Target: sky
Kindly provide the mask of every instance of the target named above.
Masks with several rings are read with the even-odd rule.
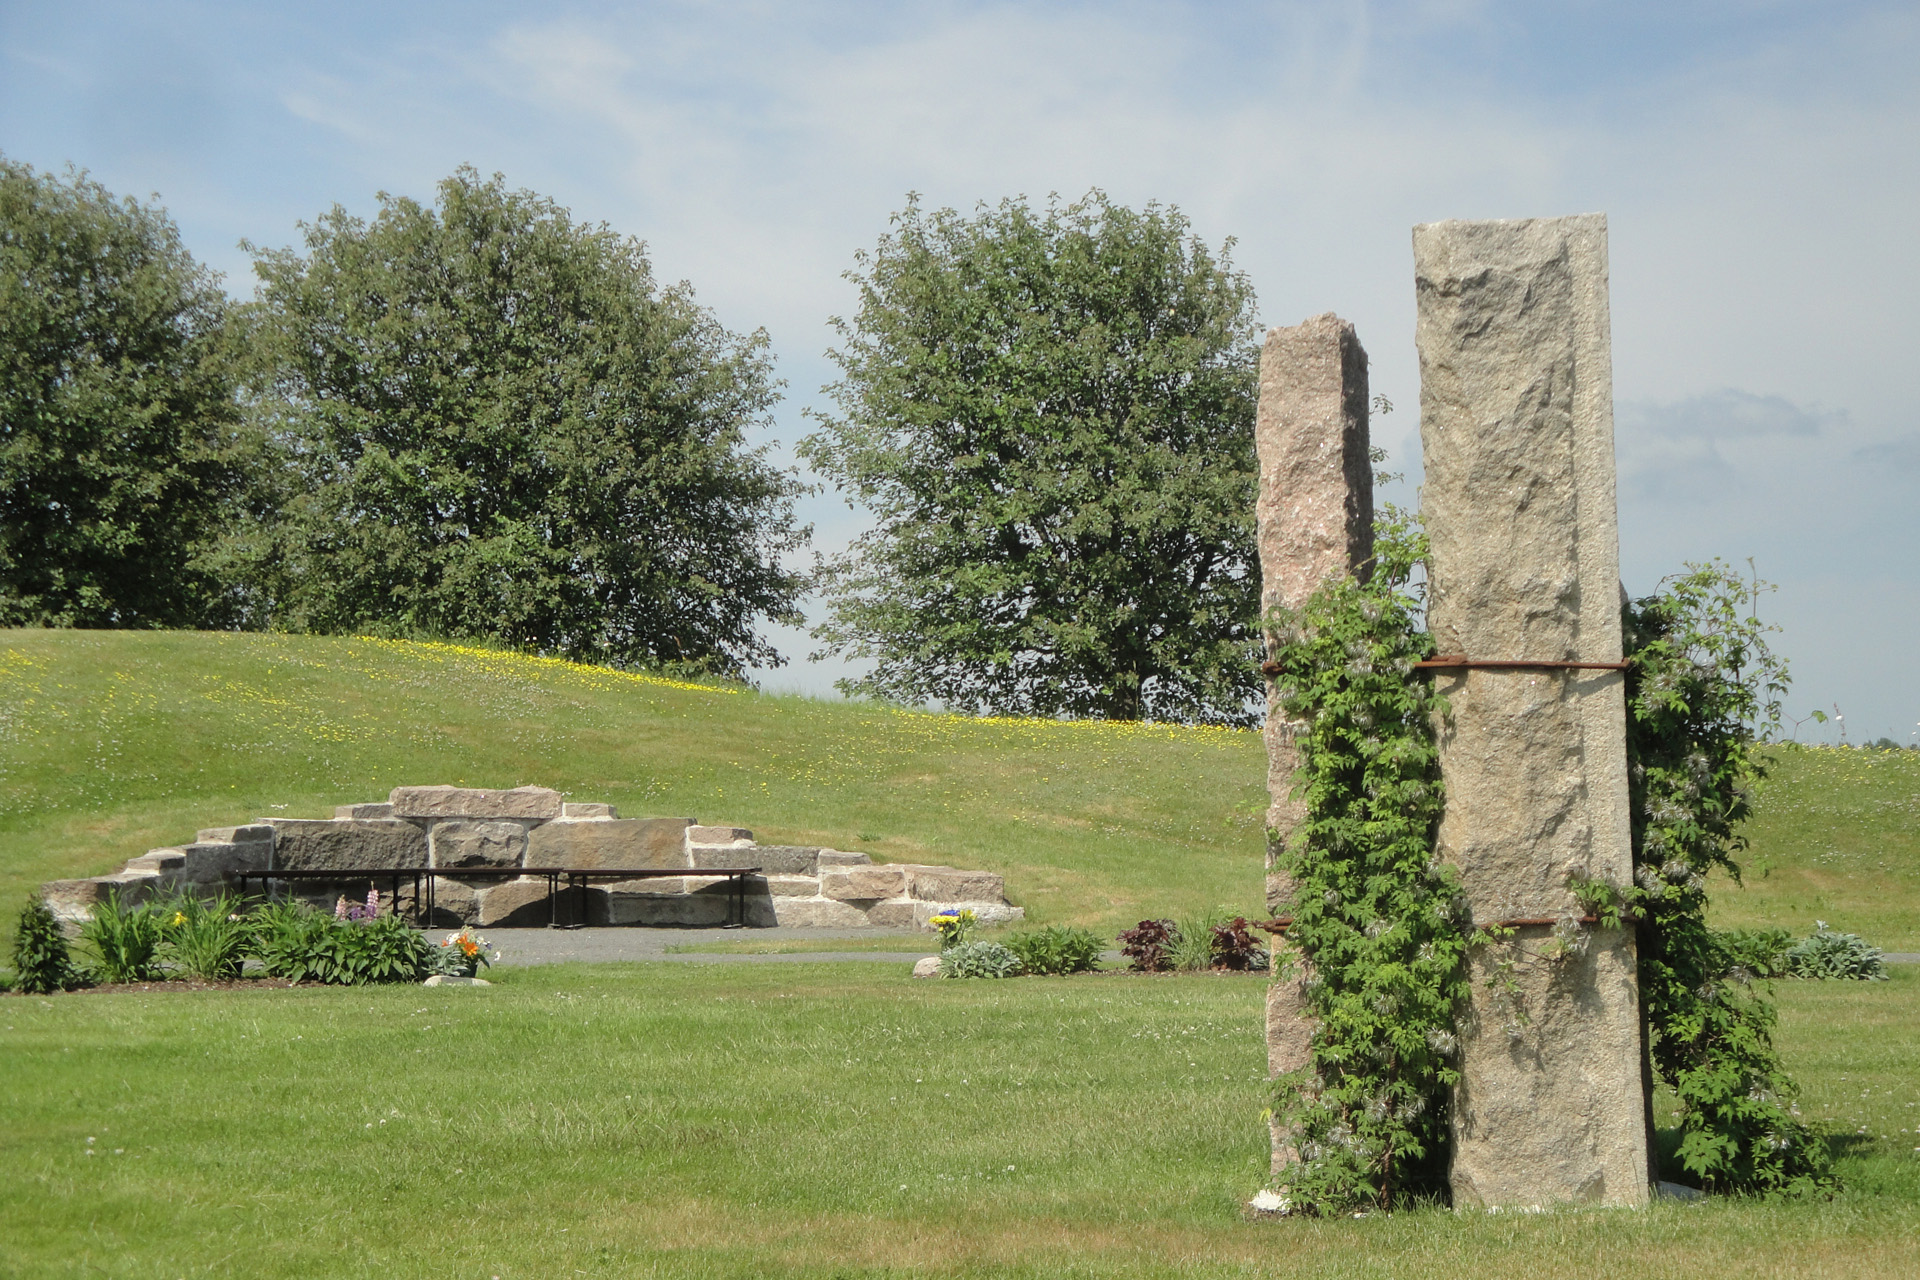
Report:
[[[162,201],[193,251],[240,297],[252,293],[251,259],[240,241],[277,248],[333,204],[370,216],[382,191],[430,201],[436,182],[466,163],[645,241],[659,277],[686,281],[729,329],[769,331],[787,392],[763,441],[786,463],[833,376],[831,317],[854,309],[846,272],[914,191],[931,208],[1102,189],[1121,204],[1173,203],[1250,278],[1268,326],[1332,310],[1353,321],[1370,354],[1372,385],[1398,407],[1373,424],[1413,502],[1419,475],[1411,226],[1432,220],[1605,212],[1609,219],[1622,565],[1628,590],[1644,595],[1687,562],[1721,557],[1779,586],[1760,606],[1794,675],[1787,712],[1801,741],[1920,740],[1920,235],[1920,5],[1872,3],[1406,0],[1402,3],[1022,3],[299,4],[0,0],[0,152],[47,170],[75,164],[115,191]],[[809,661],[805,631],[773,630],[791,665],[759,674],[765,688],[825,693],[847,664]],[[836,551],[864,527],[862,515],[829,490],[802,504],[820,550]]]

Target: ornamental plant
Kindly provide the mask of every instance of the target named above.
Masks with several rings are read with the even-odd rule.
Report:
[[[150,913],[159,920],[163,955],[182,975],[205,981],[221,981],[239,978],[245,961],[254,949],[256,931],[251,918],[241,914],[241,901],[235,896],[224,892],[208,901],[186,892],[156,905]]]
[[[1453,1064],[1455,1008],[1465,993],[1466,932],[1454,906],[1459,890],[1453,870],[1435,857],[1435,835],[1444,805],[1432,724],[1447,706],[1413,665],[1433,652],[1431,639],[1419,626],[1420,601],[1408,584],[1425,539],[1390,507],[1369,581],[1334,581],[1315,593],[1298,613],[1277,611],[1267,618],[1278,706],[1295,724],[1302,764],[1294,784],[1307,809],[1279,858],[1295,885],[1284,961],[1310,967],[1305,996],[1316,1022],[1308,1065],[1277,1082],[1273,1116],[1297,1148],[1289,1195],[1295,1208],[1328,1214],[1367,1204],[1392,1205],[1438,1189],[1445,1168],[1448,1090],[1459,1078]]]
[[[1036,975],[1058,975],[1092,971],[1106,945],[1101,937],[1087,929],[1071,926],[1048,926],[1039,930],[1016,933],[1008,939],[1007,946],[1020,960],[1023,972]]]
[[[993,942],[972,941],[961,943],[942,951],[940,973],[944,978],[1004,978],[1016,976],[1022,972],[1020,957],[1007,946]]]
[[[1128,958],[1132,970],[1138,972],[1163,972],[1175,967],[1174,950],[1180,935],[1173,921],[1162,919],[1141,920],[1134,928],[1120,932],[1117,939],[1121,944],[1122,953]]]
[[[45,994],[79,984],[80,976],[72,962],[67,944],[59,922],[43,898],[36,894],[30,897],[17,922],[12,949],[12,961],[15,972],[13,984],[20,991],[30,994]]]
[[[114,889],[95,905],[81,931],[82,940],[93,953],[98,980],[105,983],[134,983],[154,980],[163,976],[159,956],[162,939],[162,916],[152,902],[133,903],[123,892]]]
[[[427,969],[434,974],[469,978],[476,977],[479,969],[500,958],[500,951],[494,950],[490,956],[488,950],[492,944],[486,939],[464,927],[445,936],[429,955]]]
[[[930,917],[928,923],[939,932],[942,940],[942,952],[971,941],[977,926],[977,915],[970,909],[947,908]]]

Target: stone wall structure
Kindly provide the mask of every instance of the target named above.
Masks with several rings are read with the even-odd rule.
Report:
[[[1270,329],[1261,354],[1256,442],[1260,472],[1256,512],[1263,608],[1300,609],[1319,586],[1336,577],[1363,574],[1372,554],[1373,515],[1367,358],[1352,324],[1328,312],[1295,326]],[[1294,886],[1275,863],[1304,808],[1292,795],[1292,778],[1300,763],[1295,743],[1296,726],[1286,718],[1271,685],[1264,735],[1268,756],[1269,807],[1266,893],[1269,909],[1284,913]],[[1306,1015],[1304,966],[1296,966],[1291,976],[1277,978],[1269,987],[1266,1024],[1270,1074],[1277,1076],[1307,1066],[1312,1026]],[[1290,1137],[1276,1126],[1272,1134],[1275,1172],[1296,1157]]]
[[[1429,625],[1440,654],[1484,661],[1619,663],[1622,654],[1612,418],[1606,219],[1591,215],[1556,219],[1427,224],[1414,229],[1424,463],[1423,514],[1430,541]],[[1513,939],[1474,947],[1470,1004],[1459,1025],[1461,1083],[1454,1094],[1452,1189],[1456,1207],[1529,1207],[1563,1203],[1642,1205],[1649,1194],[1634,937],[1629,929],[1576,928],[1574,947],[1562,950],[1546,924],[1518,924]],[[1631,855],[1625,748],[1624,673],[1613,669],[1465,667],[1435,674],[1451,706],[1438,738],[1447,805],[1439,836],[1441,856],[1458,866],[1475,925],[1579,919],[1582,909],[1570,887],[1578,877],[1629,884]]]
[[[235,872],[435,869],[435,925],[505,926],[546,924],[548,887],[546,877],[502,877],[498,872],[527,867],[686,870],[686,875],[597,883],[587,888],[587,924],[716,926],[727,920],[728,879],[700,873],[717,868],[758,866],[763,872],[746,883],[746,923],[759,926],[928,928],[927,919],[946,907],[970,908],[983,923],[1018,921],[1025,911],[1007,903],[999,874],[920,864],[874,864],[868,854],[810,846],[762,846],[746,828],[702,825],[690,818],[623,818],[607,803],[570,803],[548,788],[489,790],[434,786],[395,788],[386,802],[340,805],[331,819],[270,818],[239,826],[201,830],[193,843],[150,851],[109,876],[50,882],[42,890],[57,916],[78,922],[111,892],[135,901],[178,889],[216,890]],[[296,894],[324,904],[354,887],[342,881],[283,881]],[[497,874],[460,878],[461,867]]]

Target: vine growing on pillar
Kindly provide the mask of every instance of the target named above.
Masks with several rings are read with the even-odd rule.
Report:
[[[1453,870],[1434,856],[1443,796],[1432,729],[1447,705],[1412,664],[1432,653],[1411,574],[1427,551],[1415,517],[1384,507],[1369,582],[1338,581],[1319,590],[1300,611],[1269,614],[1270,664],[1280,707],[1295,725],[1301,765],[1294,783],[1307,808],[1280,861],[1295,883],[1285,959],[1304,968],[1306,1008],[1316,1023],[1307,1066],[1277,1080],[1271,1116],[1299,1159],[1286,1176],[1295,1211],[1330,1213],[1444,1193],[1450,1087],[1456,1083],[1454,1019],[1468,992],[1464,957],[1473,941]],[[1717,867],[1738,881],[1743,824],[1765,772],[1764,741],[1777,727],[1787,668],[1768,648],[1752,604],[1760,589],[1720,562],[1694,566],[1623,610],[1634,883],[1574,882],[1573,892],[1605,926],[1637,919],[1640,990],[1647,1022],[1650,1071],[1673,1088],[1678,1106],[1677,1164],[1707,1189],[1768,1194],[1815,1194],[1835,1185],[1826,1143],[1801,1117],[1771,1037],[1774,1008],[1725,937],[1706,927],[1706,876]],[[1555,940],[1570,952],[1584,942],[1584,926],[1571,913]]]
[[[1711,1190],[1803,1194],[1829,1190],[1834,1182],[1827,1142],[1801,1118],[1771,1036],[1776,1012],[1756,976],[1742,967],[1727,937],[1708,928],[1706,876],[1717,867],[1739,883],[1738,855],[1748,844],[1741,828],[1766,770],[1760,743],[1781,726],[1780,709],[1788,680],[1785,662],[1771,653],[1754,605],[1765,584],[1745,581],[1727,564],[1714,560],[1668,580],[1660,593],[1631,602],[1624,611],[1634,874],[1633,886],[1588,886],[1589,904],[1606,917],[1625,911],[1638,918],[1639,978],[1652,1067],[1676,1092],[1680,1140],[1675,1156],[1686,1172]]]
[[[1445,704],[1413,666],[1432,653],[1411,571],[1425,555],[1425,540],[1412,520],[1389,506],[1376,533],[1376,555],[1368,582],[1336,581],[1316,592],[1300,611],[1269,614],[1270,663],[1280,706],[1296,725],[1301,767],[1295,783],[1307,812],[1291,835],[1280,864],[1294,880],[1287,958],[1305,968],[1304,998],[1315,1023],[1308,1066],[1279,1080],[1271,1115],[1299,1157],[1287,1180],[1294,1209],[1328,1214],[1364,1204],[1390,1205],[1437,1189],[1445,1174],[1448,1087],[1454,1083],[1454,1008],[1464,993],[1465,930],[1458,914],[1455,873],[1434,858],[1434,837],[1444,804],[1432,723]]]

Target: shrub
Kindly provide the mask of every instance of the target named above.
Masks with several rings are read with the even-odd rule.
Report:
[[[317,970],[323,951],[323,939],[334,921],[297,900],[287,899],[268,903],[254,914],[257,954],[267,975],[295,982],[320,979]]]
[[[1235,971],[1246,971],[1265,968],[1267,964],[1267,950],[1262,941],[1251,934],[1248,922],[1243,916],[1237,916],[1213,926],[1210,931],[1211,963],[1213,967]]]
[[[209,902],[187,892],[158,905],[153,913],[159,920],[165,955],[187,976],[206,981],[222,981],[239,977],[246,958],[254,952],[258,931],[252,919],[240,914],[241,901],[224,891]]]
[[[1824,921],[1816,921],[1816,933],[1794,944],[1784,953],[1785,971],[1798,978],[1878,981],[1887,979],[1883,952],[1857,935],[1830,930]]]
[[[159,951],[162,940],[161,916],[152,903],[130,904],[123,892],[114,891],[94,906],[90,918],[82,929],[82,938],[95,955],[97,978],[104,983],[130,983],[154,980],[163,976],[159,964]]]
[[[1018,975],[1021,971],[1021,958],[1005,945],[992,942],[965,942],[943,951],[941,958],[941,976],[948,978],[1004,978]]]
[[[295,902],[272,903],[257,914],[257,951],[268,975],[294,981],[310,980],[330,984],[353,985],[377,982],[408,982],[418,980],[429,961],[432,948],[420,934],[398,916],[388,915],[362,921],[340,920]]]
[[[1178,935],[1176,928],[1171,920],[1141,920],[1135,928],[1121,932],[1118,937],[1124,955],[1129,959],[1131,968],[1138,972],[1159,972],[1174,968],[1171,949]]]
[[[1025,973],[1043,975],[1078,973],[1093,970],[1105,946],[1104,940],[1090,930],[1076,927],[1049,926],[1036,931],[1017,933],[1008,939],[1007,946],[1018,958]]]
[[[29,900],[19,919],[13,944],[12,959],[16,972],[12,983],[21,991],[32,994],[43,994],[76,985],[80,978],[73,965],[61,926],[44,900],[35,894]]]

